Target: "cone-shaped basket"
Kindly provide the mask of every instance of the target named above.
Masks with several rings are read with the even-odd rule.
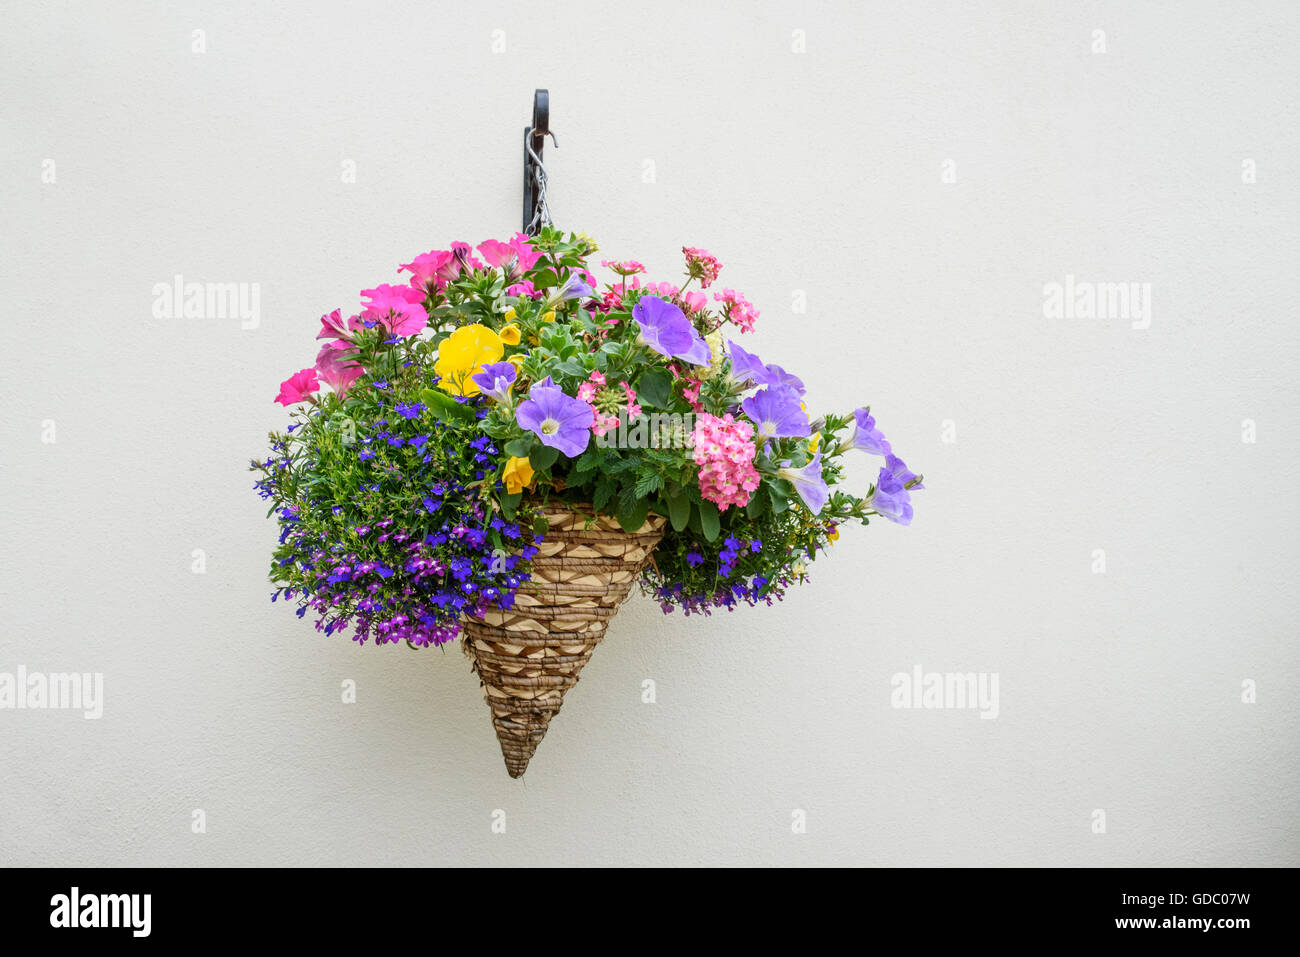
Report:
[[[568,690],[573,687],[611,620],[663,535],[665,518],[651,515],[635,533],[626,533],[612,516],[594,515],[588,506],[548,505],[542,513],[550,524],[532,564],[532,580],[517,592],[513,608],[502,610],[494,607],[464,623],[464,648],[480,678],[510,777],[521,777]]]

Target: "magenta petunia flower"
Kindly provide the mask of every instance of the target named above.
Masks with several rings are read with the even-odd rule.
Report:
[[[531,246],[531,238],[523,233],[517,233],[510,239],[510,244],[514,249],[518,257],[517,273],[521,275],[530,271],[541,257],[542,253]]]
[[[810,435],[810,423],[801,406],[798,394],[788,387],[768,387],[742,402],[743,411],[755,425],[758,436],[763,439],[787,437],[805,437]]]
[[[361,366],[342,354],[330,344],[325,344],[317,356],[316,367],[320,380],[331,387],[330,388],[343,399],[351,385],[365,372]]]
[[[317,378],[317,372],[313,367],[299,371],[281,384],[280,391],[274,402],[287,406],[304,401],[307,396],[318,391],[320,387]]]
[[[423,306],[424,295],[421,291],[410,286],[395,286],[388,284],[382,284],[373,289],[363,290],[361,294],[364,307],[363,316],[379,322],[395,336],[414,336],[426,327],[428,318]]]
[[[548,379],[531,387],[528,399],[521,403],[516,412],[516,420],[520,426],[535,433],[543,444],[557,449],[571,458],[582,453],[588,445],[594,420],[594,411],[588,403],[566,395]]]
[[[518,257],[517,249],[508,243],[495,240],[486,240],[476,247],[478,251],[487,265],[495,268],[507,266]]]
[[[412,275],[412,285],[423,287],[434,286],[441,287],[459,276],[460,265],[455,256],[450,250],[434,250],[416,257],[411,262],[400,266],[398,271],[410,271]]]

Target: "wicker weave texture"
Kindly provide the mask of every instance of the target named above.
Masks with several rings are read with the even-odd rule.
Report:
[[[612,516],[594,515],[588,507],[547,506],[542,513],[550,524],[533,561],[532,581],[518,592],[512,609],[489,608],[482,616],[465,620],[463,647],[481,681],[510,777],[521,777],[568,690],[576,684],[582,670],[663,534],[666,519],[652,514],[635,533],[626,533]]]

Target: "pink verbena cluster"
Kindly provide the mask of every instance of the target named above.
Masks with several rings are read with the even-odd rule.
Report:
[[[601,266],[608,268],[622,276],[630,276],[647,271],[646,267],[638,261],[632,260],[623,261],[609,260],[601,260]]]
[[[734,323],[743,333],[753,332],[755,322],[761,313],[738,292],[728,288],[719,293],[713,293],[714,300],[724,303],[724,309],[727,319]]]
[[[730,413],[720,418],[707,413],[697,415],[692,437],[694,462],[700,467],[698,477],[702,497],[718,505],[724,512],[729,505],[745,506],[761,481],[754,464],[756,450],[753,441],[754,427],[748,422],[734,420]]]
[[[688,275],[699,280],[702,288],[707,289],[717,278],[722,267],[718,260],[706,250],[684,246],[682,250],[686,260]]]

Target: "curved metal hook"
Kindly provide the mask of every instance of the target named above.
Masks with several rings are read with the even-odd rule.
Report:
[[[523,216],[523,232],[533,236],[540,227],[549,224],[549,211],[546,207],[546,171],[541,159],[548,134],[558,149],[558,140],[549,128],[549,92],[545,89],[536,89],[534,95],[532,124],[525,128],[524,145]]]

